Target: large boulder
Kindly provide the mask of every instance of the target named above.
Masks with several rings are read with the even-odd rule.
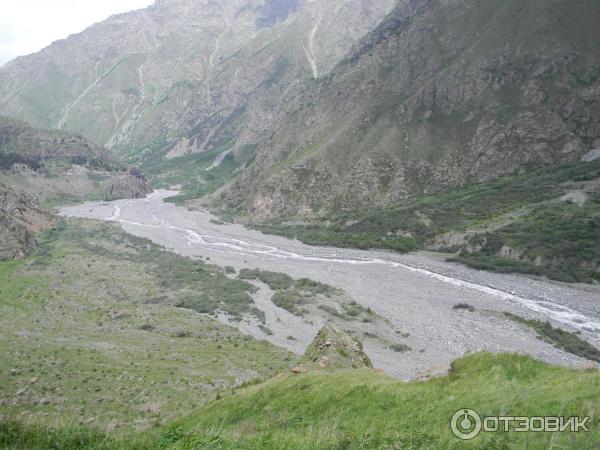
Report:
[[[0,182],[0,260],[22,258],[36,246],[34,234],[42,229],[49,228],[53,223],[53,218],[50,213],[42,209],[34,198],[23,192],[12,188]]]
[[[132,168],[127,172],[114,175],[105,189],[104,194],[105,200],[113,200],[125,198],[141,198],[145,197],[153,191],[142,173],[137,168]]]
[[[300,360],[300,367],[308,369],[330,370],[343,369],[373,368],[372,362],[364,352],[361,342],[349,336],[331,324],[327,324],[321,329]]]

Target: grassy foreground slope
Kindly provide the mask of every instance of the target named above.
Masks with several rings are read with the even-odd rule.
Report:
[[[6,423],[0,427],[0,445],[10,448],[62,448],[259,449],[380,449],[425,448],[437,449],[464,448],[508,449],[513,448],[592,448],[600,443],[600,373],[596,371],[580,371],[550,366],[527,357],[510,354],[496,355],[481,353],[467,356],[454,362],[454,372],[449,376],[420,383],[404,383],[368,369],[277,376],[265,383],[240,389],[234,394],[211,403],[187,418],[143,436],[132,435],[126,440],[115,440],[111,437],[78,429],[47,432],[39,428],[29,428]],[[542,416],[551,415],[574,416],[589,416],[589,432],[569,433],[483,433],[470,442],[459,441],[451,433],[449,425],[453,413],[462,408],[473,408],[481,415]]]

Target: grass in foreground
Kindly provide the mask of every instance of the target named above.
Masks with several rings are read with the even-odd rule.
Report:
[[[494,355],[482,352],[455,361],[453,373],[449,376],[420,383],[404,383],[367,369],[278,376],[265,383],[237,390],[235,394],[209,404],[188,417],[145,436],[133,435],[121,441],[80,430],[62,430],[48,433],[44,430],[6,423],[0,426],[0,445],[12,448],[59,448],[238,449],[387,449],[412,448],[447,449],[460,448],[503,449],[592,448],[600,442],[600,373],[596,371],[580,371],[550,366],[527,357],[510,354]],[[451,434],[449,423],[453,413],[462,408],[472,408],[482,416],[510,415],[515,416],[589,416],[589,433],[482,433],[471,442],[460,441]]]

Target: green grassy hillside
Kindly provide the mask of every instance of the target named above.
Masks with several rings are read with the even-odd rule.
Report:
[[[261,315],[250,294],[254,287],[242,281],[229,278],[221,268],[164,251],[149,241],[128,235],[113,225],[88,221],[68,220],[42,236],[37,251],[24,261],[0,263],[0,422],[12,420],[43,426],[87,426],[121,435],[158,426],[188,414],[223,391],[253,379],[269,377],[293,364],[293,355],[264,341],[256,340],[220,323],[209,315],[176,307],[180,302],[197,300],[205,313],[227,312],[234,318],[245,313]],[[0,436],[0,449],[6,445]]]
[[[76,430],[64,430],[47,433],[39,428],[30,428],[4,423],[0,429],[0,445],[15,448],[82,448],[241,449],[377,449],[428,448],[432,449],[475,448],[495,449],[592,448],[600,442],[600,373],[596,371],[578,371],[550,366],[522,356],[509,354],[495,355],[483,353],[468,356],[454,362],[454,372],[450,376],[419,383],[404,383],[368,369],[327,373],[314,372],[302,375],[280,375],[265,383],[240,389],[234,394],[209,404],[187,418],[143,436],[132,435],[126,440],[116,441],[101,434]],[[482,416],[504,415],[519,416],[589,416],[588,433],[483,433],[470,442],[460,441],[451,434],[449,425],[452,415],[461,408],[472,408]]]
[[[169,160],[165,160],[160,152],[147,155],[141,162],[144,173],[155,188],[169,188],[173,186],[180,186],[180,194],[167,200],[179,204],[191,199],[198,198],[211,193],[230,180],[234,178],[239,167],[233,156],[229,155],[218,165],[213,166],[216,156],[230,149],[231,145],[225,144],[203,153],[179,157]]]

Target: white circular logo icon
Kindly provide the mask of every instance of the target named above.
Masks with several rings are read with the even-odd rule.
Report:
[[[482,423],[481,418],[477,412],[471,409],[461,409],[454,414],[451,420],[451,429],[454,435],[460,439],[465,440],[470,440],[476,437],[480,432],[482,428]]]

